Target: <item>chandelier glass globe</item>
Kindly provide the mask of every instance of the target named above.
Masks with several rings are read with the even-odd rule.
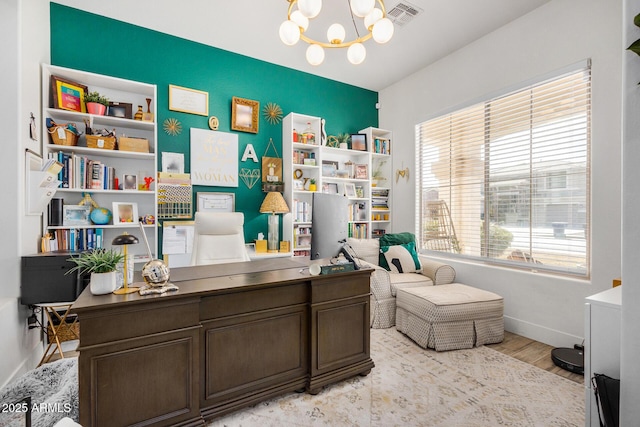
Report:
[[[298,10],[306,17],[310,19],[314,18],[320,13],[322,6],[322,0],[298,0]]]
[[[366,15],[364,19],[365,27],[367,30],[371,31],[374,24],[383,18],[383,11],[378,8],[374,8],[370,13]]]
[[[307,30],[309,23],[309,19],[305,16],[299,10],[295,10],[297,11],[292,12],[290,18],[290,20],[296,23],[301,30],[299,31],[303,32]]]
[[[386,43],[392,38],[394,31],[394,27],[392,21],[387,18],[382,18],[375,23],[373,27],[372,32],[373,39],[377,42],[381,44]]]
[[[346,33],[344,28],[341,24],[335,23],[328,28],[327,33],[327,37],[328,41],[332,44],[339,44],[343,42],[346,35]]]
[[[351,0],[350,3],[353,14],[359,17],[363,17],[370,13],[373,8],[374,8],[375,4],[375,0]]]
[[[325,55],[324,49],[319,45],[315,44],[310,44],[306,51],[306,58],[309,64],[316,66],[321,64],[324,61]]]
[[[362,63],[366,57],[366,49],[362,43],[354,43],[348,48],[347,55],[348,60],[352,64],[357,65]]]
[[[290,20],[285,20],[280,26],[279,31],[279,35],[283,43],[289,46],[293,46],[299,41],[300,37],[300,27],[294,22]]]

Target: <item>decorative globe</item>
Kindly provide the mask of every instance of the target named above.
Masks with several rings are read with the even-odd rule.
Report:
[[[93,209],[90,214],[90,218],[93,223],[97,225],[102,225],[109,224],[112,219],[112,214],[110,210],[102,207],[98,207]]]
[[[156,259],[147,262],[142,268],[142,276],[145,282],[149,285],[153,287],[160,287],[165,285],[169,281],[170,275],[169,268],[160,260]]]

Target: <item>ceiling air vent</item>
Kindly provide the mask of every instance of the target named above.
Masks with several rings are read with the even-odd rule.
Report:
[[[395,24],[401,28],[407,24],[420,13],[424,11],[419,7],[405,1],[400,3],[399,3],[387,12],[388,18]]]

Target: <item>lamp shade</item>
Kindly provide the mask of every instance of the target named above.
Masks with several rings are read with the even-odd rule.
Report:
[[[289,209],[281,193],[277,192],[268,192],[260,208],[260,213],[288,213]]]
[[[124,245],[135,244],[139,243],[139,242],[138,238],[132,235],[125,233],[115,237],[112,242],[112,245]]]

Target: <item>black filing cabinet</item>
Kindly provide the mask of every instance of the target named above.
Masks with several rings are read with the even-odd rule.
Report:
[[[87,280],[76,273],[67,274],[76,264],[68,260],[72,255],[67,252],[49,252],[25,256],[21,259],[21,303],[25,305],[32,305],[40,303],[59,302],[74,302],[86,285]]]

